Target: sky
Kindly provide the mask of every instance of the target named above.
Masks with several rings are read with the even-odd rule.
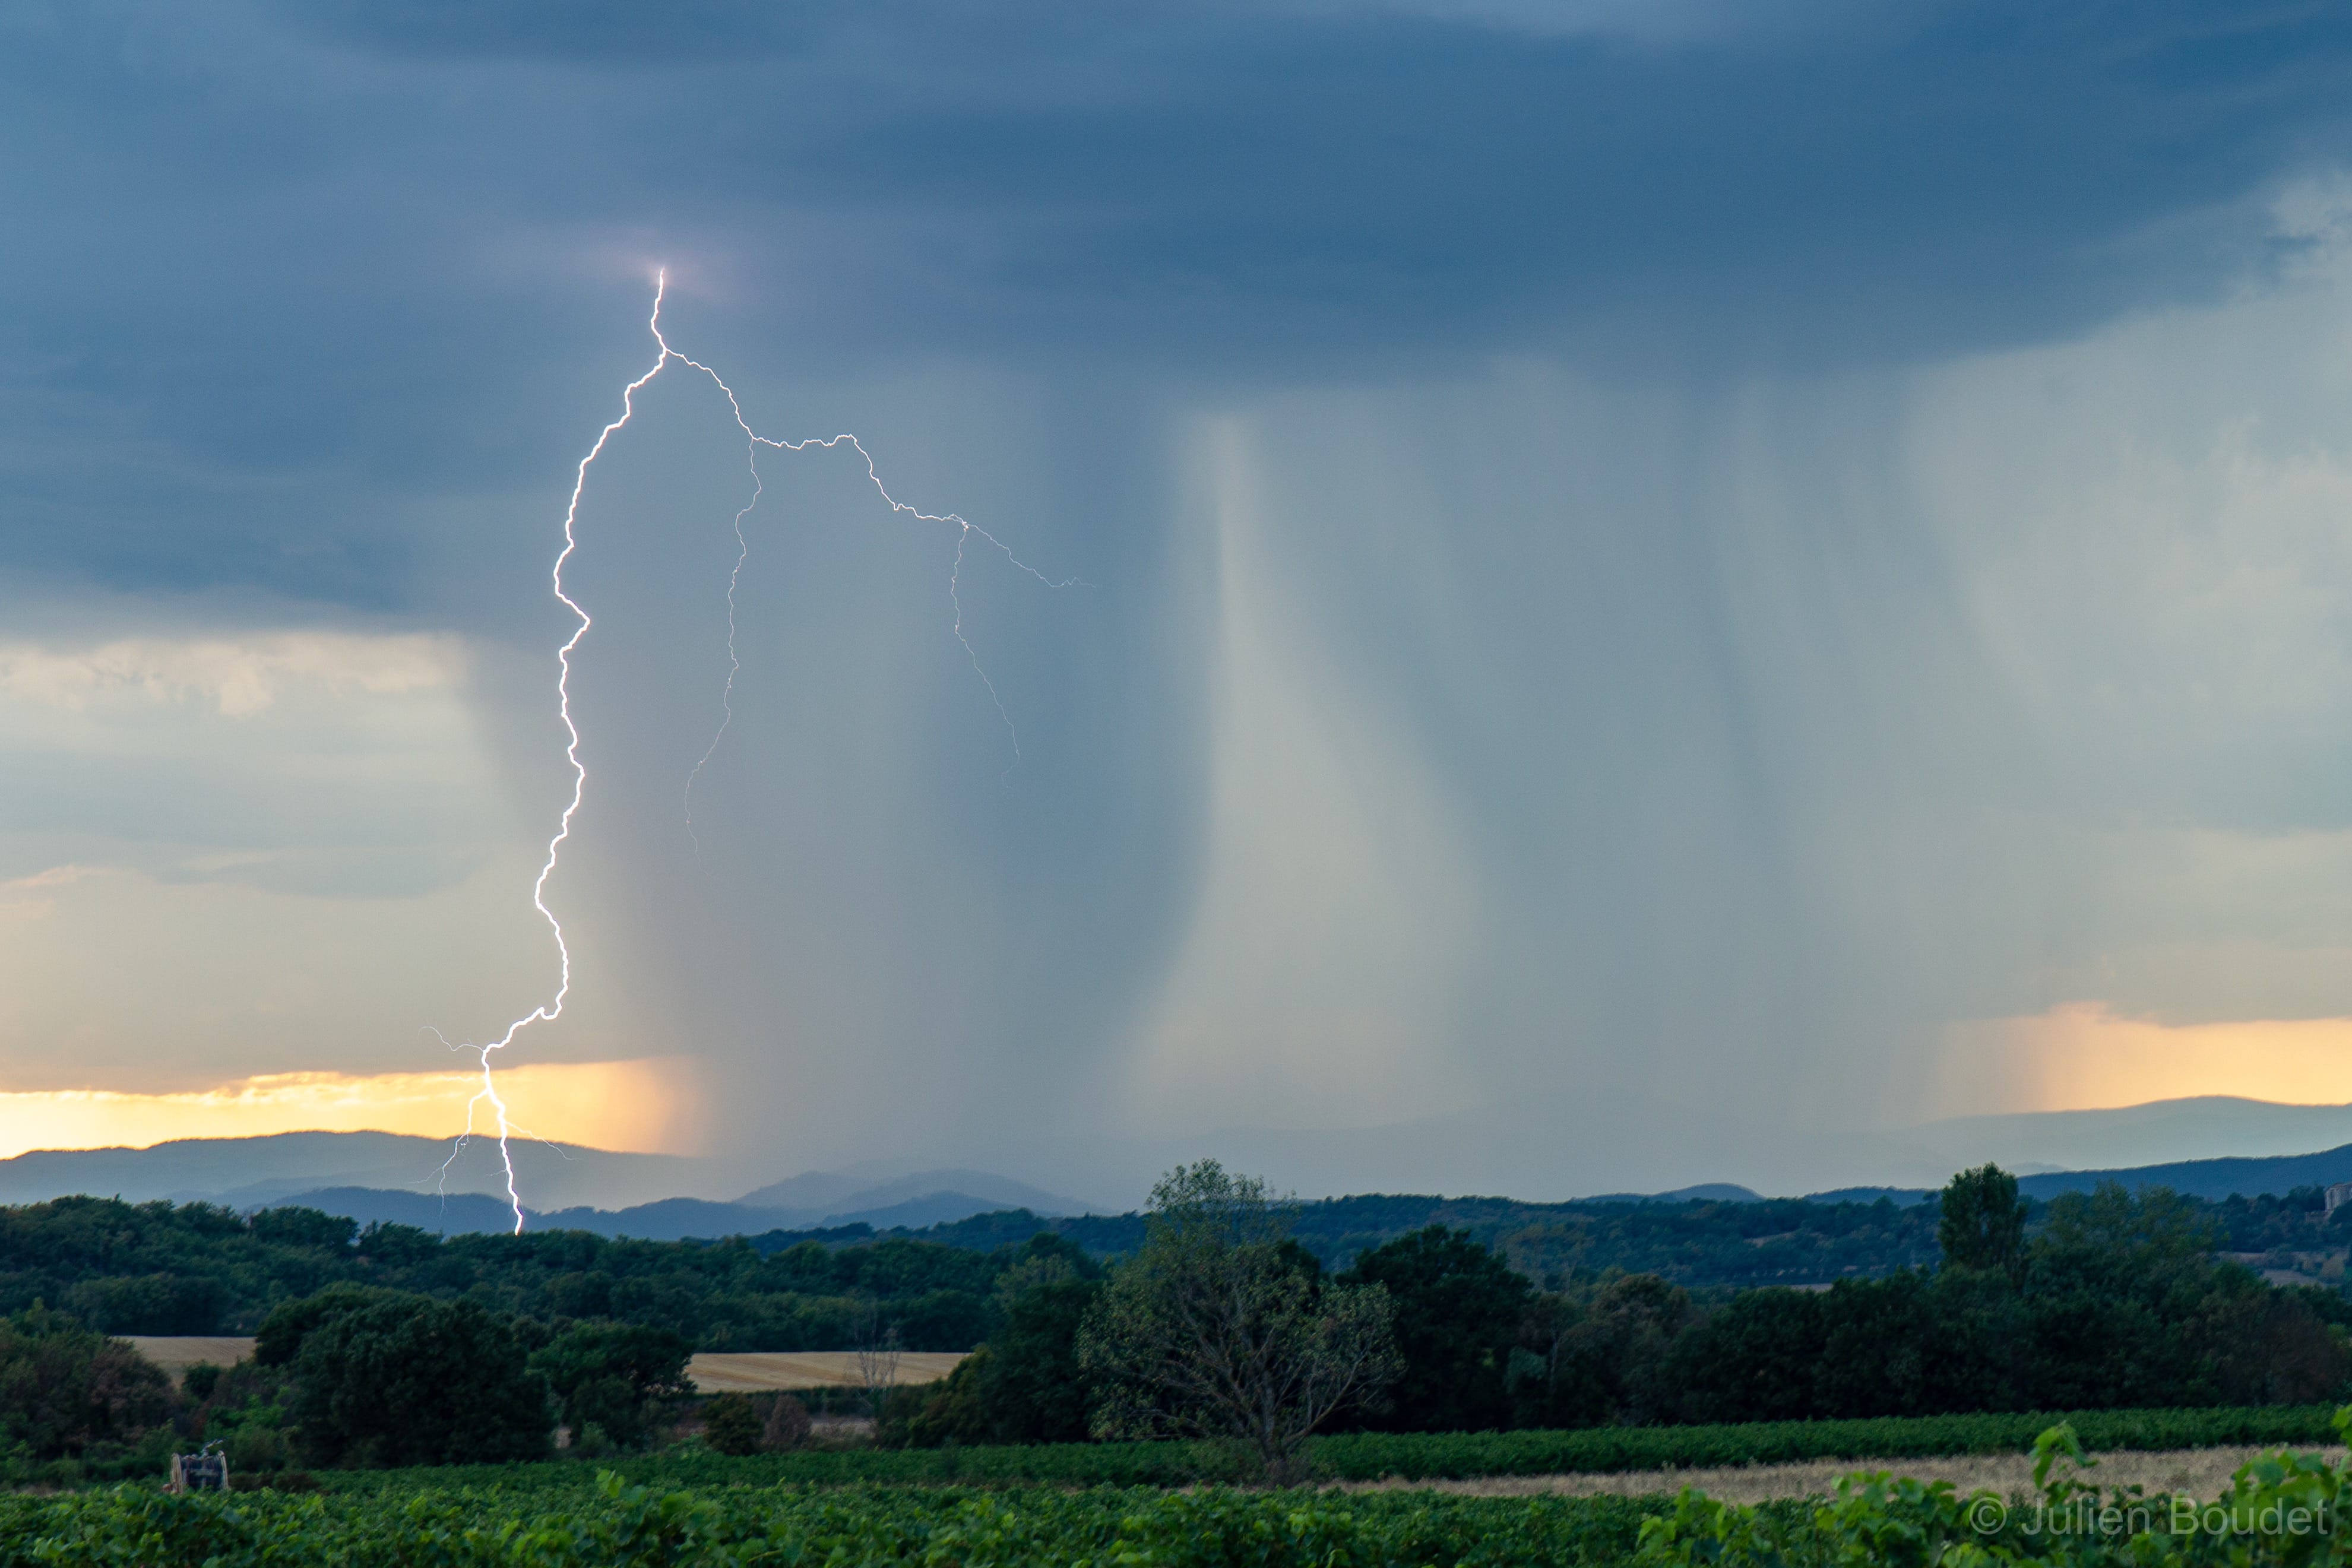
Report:
[[[2317,5],[1317,0],[1172,5],[222,0],[217,5],[22,3],[0,18],[0,1150],[315,1126],[445,1131],[464,1117],[464,1053],[553,996],[558,954],[531,888],[570,790],[554,651],[577,625],[550,590],[579,462],[659,352],[649,329],[721,375],[763,435],[858,438],[893,498],[989,532],[891,509],[850,447],[761,452],[756,507],[745,439],[719,386],[671,360],[586,474],[564,584],[593,618],[570,678],[585,789],[546,894],[572,957],[565,1010],[501,1056],[533,1131],[604,1146],[711,1155],[758,1180],[860,1164],[967,1165],[1123,1203],[1175,1159],[1216,1154],[1300,1188],[1559,1196],[1727,1179],[1774,1191],[1874,1179],[1918,1124],[2212,1095],[2352,1103],[2352,23]]]

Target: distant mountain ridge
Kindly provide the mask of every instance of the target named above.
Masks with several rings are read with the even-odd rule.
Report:
[[[845,1172],[808,1172],[730,1197],[727,1172],[714,1162],[518,1141],[511,1146],[531,1228],[566,1228],[656,1240],[797,1233],[866,1226],[878,1232],[921,1233],[973,1224],[994,1214],[1041,1217],[1075,1228],[1131,1222],[1133,1217],[987,1172],[955,1166],[898,1175],[885,1165]],[[495,1142],[478,1138],[460,1150],[440,1140],[377,1133],[299,1133],[243,1139],[181,1140],[143,1148],[33,1152],[0,1162],[0,1203],[26,1203],[78,1192],[140,1200],[212,1201],[242,1210],[299,1202],[369,1222],[403,1223],[448,1234],[505,1231],[514,1225]],[[2041,1199],[2115,1179],[2131,1188],[2160,1185],[2211,1201],[2352,1180],[2352,1142],[2310,1153],[2201,1158],[2074,1170],[2034,1170],[2020,1160],[2021,1192]],[[1575,1201],[1580,1205],[1774,1202],[1745,1186],[1710,1182],[1654,1194],[1615,1193]],[[1853,1186],[1811,1194],[1811,1203],[1915,1206],[1933,1197],[1928,1187]],[[2294,1125],[2332,1129],[2343,1107],[2272,1107],[2233,1101],[2219,1107],[2234,1118],[2294,1113]],[[2211,1106],[2174,1101],[2135,1109],[2135,1126],[2159,1127]],[[1426,1199],[1435,1215],[1494,1204],[1519,1207],[1513,1199]],[[1571,1206],[1525,1204],[1530,1213]]]
[[[2023,1196],[2045,1199],[2063,1193],[2088,1191],[2103,1181],[2114,1180],[2132,1189],[2162,1186],[2186,1195],[2218,1201],[2231,1197],[2283,1196],[2299,1187],[2324,1186],[2352,1180],[2352,1143],[2336,1148],[2305,1155],[2244,1158],[2230,1157],[2193,1160],[2107,1171],[2055,1172],[2020,1177],[2019,1187]]]
[[[504,1192],[505,1176],[494,1139],[474,1138],[462,1147],[448,1140],[372,1132],[300,1132],[247,1138],[175,1140],[145,1147],[30,1152],[0,1162],[0,1203],[26,1203],[77,1193],[141,1201],[212,1201],[244,1209],[280,1201],[294,1193],[340,1187],[434,1189],[457,1194]],[[567,1206],[638,1202],[646,1193],[708,1192],[725,1176],[709,1162],[678,1156],[623,1153],[517,1139],[510,1145],[518,1176],[541,1201]]]
[[[176,1140],[142,1148],[35,1151],[0,1162],[0,1204],[21,1204],[78,1194],[144,1201],[210,1202],[242,1210],[299,1203],[370,1222],[404,1223],[452,1234],[502,1231],[514,1225],[504,1166],[495,1139],[442,1140],[392,1134],[310,1132],[247,1138]],[[509,1148],[530,1222],[655,1239],[722,1236],[836,1224],[923,1227],[994,1209],[1024,1207],[1054,1217],[1087,1213],[1102,1207],[983,1171],[956,1168],[896,1174],[811,1172],[736,1197],[740,1181],[717,1162],[677,1156],[624,1153],[516,1139]]]
[[[647,1240],[678,1240],[865,1226],[876,1230],[919,1229],[1010,1208],[1057,1219],[1097,1211],[1096,1207],[981,1171],[945,1170],[921,1173],[871,1186],[823,1172],[773,1185],[751,1194],[835,1192],[833,1204],[791,1208],[692,1198],[670,1198],[614,1210],[584,1206],[548,1210],[524,1209],[531,1229],[574,1229]],[[259,1207],[307,1207],[368,1223],[399,1223],[446,1235],[500,1233],[513,1228],[514,1212],[503,1195],[441,1194],[339,1185],[286,1195]]]

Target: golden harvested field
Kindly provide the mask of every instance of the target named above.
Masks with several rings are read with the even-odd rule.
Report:
[[[856,1351],[795,1353],[699,1354],[692,1357],[688,1373],[702,1393],[787,1391],[828,1386],[859,1386],[863,1381]],[[902,1353],[898,1358],[894,1381],[901,1385],[926,1383],[946,1377],[963,1358],[966,1353]]]
[[[701,1393],[788,1391],[829,1386],[859,1386],[863,1381],[855,1351],[799,1353],[702,1354],[691,1357],[689,1376]],[[125,1336],[142,1354],[164,1369],[177,1383],[189,1365],[205,1361],[225,1367],[251,1355],[255,1341],[247,1337]],[[894,1381],[904,1385],[944,1378],[964,1357],[964,1353],[902,1353]]]
[[[188,1366],[202,1362],[226,1367],[251,1355],[255,1341],[250,1337],[168,1336],[123,1336],[146,1357],[160,1366],[177,1383]]]

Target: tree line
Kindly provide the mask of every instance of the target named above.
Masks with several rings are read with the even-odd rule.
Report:
[[[1434,1226],[1359,1253],[1345,1270],[1326,1271],[1261,1188],[1207,1166],[1175,1174],[1156,1191],[1143,1245],[1118,1269],[1009,1280],[1002,1329],[938,1389],[902,1393],[885,1425],[886,1440],[913,1444],[1054,1441],[1171,1430],[1220,1436],[1255,1446],[1279,1471],[1308,1430],[1464,1430],[2306,1402],[2342,1397],[2352,1384],[2352,1307],[2339,1291],[2270,1286],[2250,1269],[2213,1255],[2223,1237],[2195,1204],[2159,1188],[2134,1195],[2116,1185],[2053,1199],[2037,1221],[2010,1176],[1990,1166],[1956,1176],[1935,1205],[1939,1264],[1810,1291],[1767,1287],[1707,1300],[1655,1274],[1612,1271],[1544,1289],[1463,1231]]]
[[[277,1305],[339,1282],[375,1284],[444,1299],[471,1297],[522,1317],[615,1318],[669,1329],[706,1350],[846,1349],[877,1303],[910,1347],[965,1350],[990,1333],[1001,1278],[1033,1236],[1048,1234],[1100,1260],[1134,1253],[1148,1233],[1148,1215],[1045,1219],[1020,1210],[881,1237],[863,1226],[712,1241],[645,1242],[571,1231],[443,1238],[403,1224],[369,1226],[298,1207],[240,1214],[216,1206],[75,1197],[0,1208],[0,1314],[40,1302],[107,1334],[249,1333]],[[1477,1243],[1549,1291],[1577,1294],[1611,1271],[1654,1276],[1688,1291],[1703,1311],[1743,1287],[1884,1278],[1937,1263],[1937,1204],[1593,1200],[1553,1205],[1375,1195],[1291,1206],[1291,1239],[1328,1271],[1433,1225]],[[2344,1249],[2352,1237],[2352,1207],[2328,1218],[2315,1188],[2278,1197],[2174,1201],[2225,1250],[2284,1266]],[[2043,1205],[2028,1220],[2036,1235],[2058,1209]]]
[[[442,1241],[286,1209],[238,1219],[211,1209],[72,1200],[7,1214],[18,1247],[34,1221],[109,1267],[211,1228],[215,1256],[307,1255],[315,1289],[280,1297],[261,1318],[252,1361],[192,1372],[182,1394],[87,1318],[36,1302],[0,1323],[0,1443],[11,1459],[118,1454],[163,1436],[224,1441],[243,1469],[527,1458],[546,1453],[559,1422],[593,1450],[646,1444],[689,1392],[684,1368],[710,1304],[793,1283],[833,1291],[852,1345],[926,1348],[905,1327],[949,1292],[975,1350],[945,1382],[878,1399],[878,1440],[901,1445],[1028,1443],[1192,1434],[1239,1444],[1276,1475],[1294,1473],[1310,1432],[1447,1431],[2306,1402],[2340,1398],[2352,1384],[2352,1307],[2339,1291],[2274,1287],[2228,1257],[2209,1208],[2160,1189],[2134,1194],[2114,1186],[2032,1207],[1996,1166],[1960,1174],[1937,1198],[1935,1264],[1805,1290],[1695,1291],[1656,1273],[1609,1270],[1537,1281],[1464,1228],[1433,1225],[1362,1249],[1334,1270],[1296,1234],[1298,1207],[1210,1162],[1174,1171],[1156,1187],[1131,1250],[1106,1260],[1051,1230],[982,1253],[900,1239],[849,1247],[613,1243],[578,1233]],[[753,1448],[773,1437],[740,1400],[710,1406],[709,1441]]]
[[[338,1283],[382,1287],[444,1300],[468,1299],[519,1318],[612,1319],[662,1328],[707,1351],[850,1349],[876,1312],[910,1347],[965,1350],[990,1333],[995,1281],[1022,1251],[1018,1243],[984,1252],[910,1239],[866,1237],[856,1246],[807,1240],[765,1249],[741,1238],[705,1243],[617,1240],[578,1230],[445,1238],[398,1223],[367,1226],[304,1207],[267,1208],[247,1216],[211,1205],[75,1197],[0,1208],[0,1313],[22,1311],[37,1302],[108,1335],[252,1333],[277,1307]]]

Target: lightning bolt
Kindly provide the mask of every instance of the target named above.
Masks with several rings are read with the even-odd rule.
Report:
[[[845,444],[863,460],[869,481],[893,513],[917,521],[954,526],[959,531],[948,587],[954,632],[1008,732],[1016,766],[1020,757],[1017,728],[964,629],[960,583],[968,548],[975,535],[1018,570],[1051,589],[1071,587],[1077,579],[1052,580],[1023,559],[993,534],[954,513],[930,515],[891,496],[871,455],[851,433],[791,441],[762,435],[749,423],[737,393],[713,368],[674,349],[664,335],[660,319],[667,289],[667,272],[659,271],[648,328],[659,350],[654,365],[623,387],[621,414],[604,425],[579,465],[563,519],[562,544],[551,569],[552,593],[578,622],[559,649],[558,711],[567,736],[565,753],[573,785],[532,888],[532,904],[551,928],[560,960],[559,984],[551,998],[511,1022],[496,1040],[450,1047],[478,1053],[480,1085],[467,1103],[467,1127],[442,1169],[443,1177],[470,1139],[477,1114],[486,1106],[495,1126],[516,1235],[526,1224],[509,1140],[515,1134],[532,1135],[514,1124],[496,1084],[491,1059],[532,1024],[553,1022],[562,1015],[572,980],[572,962],[562,923],[545,902],[546,890],[585,793],[586,770],[579,754],[582,738],[571,709],[572,657],[594,622],[586,610],[567,592],[562,573],[578,547],[577,524],[591,467],[635,413],[635,398],[674,361],[709,377],[725,397],[744,439],[754,493],[732,520],[740,551],[729,580],[727,603],[729,670],[721,695],[722,718],[711,742],[688,775],[684,801],[690,837],[693,784],[719,748],[732,717],[731,691],[741,666],[737,653],[736,593],[751,546],[743,525],[765,491],[757,459],[762,447],[794,454],[814,448],[830,451]]]

